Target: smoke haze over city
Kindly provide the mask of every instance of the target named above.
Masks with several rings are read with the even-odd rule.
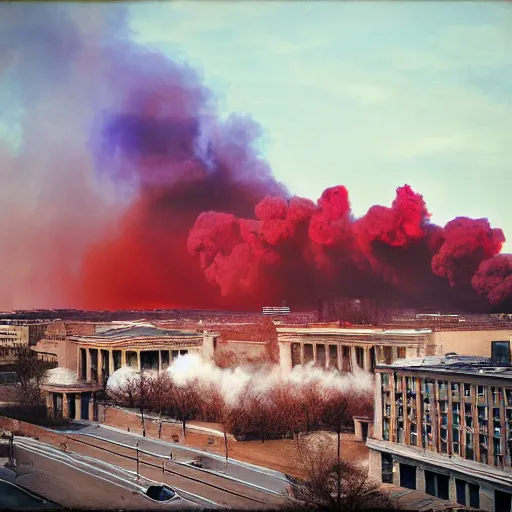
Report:
[[[333,183],[318,197],[297,197],[291,185],[275,175],[260,146],[266,129],[246,114],[221,115],[217,97],[200,71],[188,63],[136,42],[129,25],[130,10],[121,6],[43,5],[3,5],[0,9],[0,77],[4,85],[0,97],[10,131],[10,144],[0,138],[0,168],[4,182],[0,228],[5,243],[0,259],[4,289],[0,309],[58,307],[101,309],[168,308],[254,309],[287,300],[292,308],[313,307],[319,297],[369,297],[381,300],[399,300],[415,306],[482,311],[493,309],[512,311],[512,256],[500,253],[506,240],[504,232],[485,218],[471,218],[462,214],[442,226],[432,222],[428,201],[408,183],[390,181],[385,194],[397,189],[393,204],[376,204],[361,216],[353,213],[351,191],[344,186],[344,170],[332,169]]]

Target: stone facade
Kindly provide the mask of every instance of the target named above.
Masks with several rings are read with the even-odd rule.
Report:
[[[423,491],[428,494],[491,512],[509,511],[512,504],[512,370],[504,368],[499,371],[488,363],[483,363],[481,358],[447,358],[438,358],[438,362],[426,361],[424,365],[406,361],[389,366],[379,366],[376,370],[374,429],[373,436],[368,438],[370,476],[374,481],[393,484]]]

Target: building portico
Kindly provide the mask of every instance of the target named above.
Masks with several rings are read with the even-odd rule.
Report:
[[[311,363],[320,368],[333,369],[343,372],[352,372],[357,369],[372,372],[378,363],[390,363],[400,358],[413,357],[420,355],[426,355],[429,349],[429,336],[432,331],[428,329],[416,330],[394,330],[323,327],[319,326],[311,327],[281,326],[277,325],[281,369],[286,372],[299,365],[306,365]]]
[[[216,333],[199,333],[195,331],[181,331],[161,329],[147,324],[139,325],[135,324],[122,328],[116,327],[94,336],[69,336],[69,341],[77,346],[77,374],[80,381],[97,383],[103,386],[108,380],[109,376],[121,368],[128,366],[138,371],[147,370],[162,371],[171,365],[178,357],[195,353],[204,357],[212,357],[216,338]]]

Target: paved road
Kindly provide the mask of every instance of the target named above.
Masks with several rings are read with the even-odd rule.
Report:
[[[206,502],[193,498],[181,492],[181,499],[165,504],[154,502],[142,494],[151,483],[147,478],[137,482],[134,474],[97,460],[76,454],[65,453],[53,447],[29,438],[15,438],[15,448],[18,467],[15,483],[66,508],[95,508],[100,509],[111,508],[134,509],[175,509],[198,508],[210,505]]]
[[[209,508],[214,508],[218,507],[244,509],[273,509],[290,504],[288,499],[272,491],[262,489],[212,471],[197,469],[186,464],[169,460],[167,456],[163,456],[142,450],[139,454],[139,473],[144,479],[156,482],[163,482],[177,490],[179,494],[193,502]],[[133,447],[138,439],[130,437],[133,442],[133,446],[124,445],[87,434],[75,434],[61,433],[63,440],[67,445],[66,449],[73,453],[63,453],[60,449],[52,448],[53,453],[57,453],[64,457],[75,457],[82,456],[89,460],[100,461],[109,467],[131,475],[132,481],[135,477],[137,463],[136,452]],[[29,449],[37,441],[26,438],[16,438],[17,444]]]
[[[78,424],[74,427],[78,430],[70,430],[65,432],[74,436],[86,436],[94,439],[106,441],[124,447],[134,448],[138,441],[140,450],[159,456],[168,458],[172,451],[175,462],[188,463],[194,460],[200,459],[204,469],[210,472],[227,477],[269,493],[287,497],[289,481],[283,473],[269,469],[230,459],[226,465],[225,458],[219,455],[184,446],[177,443],[167,442],[149,438],[144,438],[139,435],[125,432],[117,429],[96,424]]]

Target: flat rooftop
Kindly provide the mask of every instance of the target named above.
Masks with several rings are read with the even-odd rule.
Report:
[[[448,374],[457,374],[470,375],[474,377],[487,377],[512,379],[512,365],[508,366],[497,366],[493,364],[490,358],[465,355],[447,355],[443,356],[428,356],[419,358],[399,359],[390,364],[378,364],[375,369],[388,369],[418,372],[424,373],[429,372]]]
[[[142,322],[136,323],[127,323],[113,324],[106,326],[102,326],[101,330],[93,335],[83,335],[69,336],[70,341],[97,341],[112,342],[131,339],[150,338],[197,338],[203,334],[195,330],[188,330],[168,329],[157,327],[148,323]]]

